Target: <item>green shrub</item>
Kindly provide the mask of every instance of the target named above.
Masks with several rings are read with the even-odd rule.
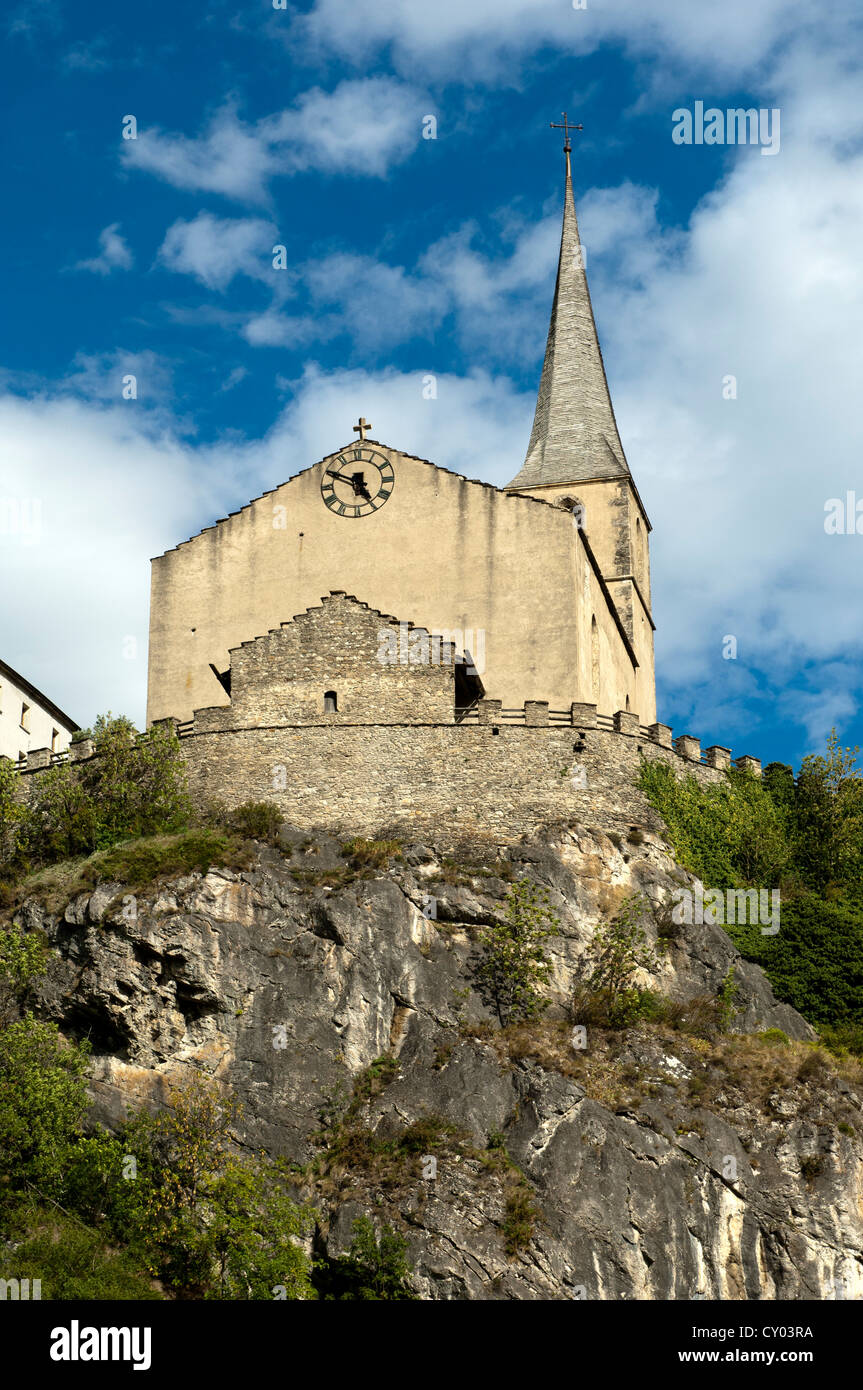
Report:
[[[656,1014],[657,1002],[654,993],[636,988],[635,979],[638,969],[655,971],[659,961],[640,922],[650,911],[650,904],[643,895],[633,895],[625,900],[615,917],[609,922],[599,924],[584,957],[585,972],[575,989],[572,1004],[572,1016],[575,1023],[600,1024],[615,1028],[628,1026],[638,1018]]]
[[[288,1169],[284,1162],[233,1153],[233,1126],[241,1115],[239,1104],[200,1076],[172,1093],[169,1106],[155,1116],[142,1112],[124,1128],[120,1138],[125,1153],[135,1158],[136,1172],[132,1180],[116,1181],[106,1200],[108,1224],[135,1250],[146,1268],[176,1288],[206,1299],[271,1300],[278,1285],[290,1300],[312,1297],[307,1258],[295,1240],[309,1229],[311,1215],[292,1200]]]
[[[819,1029],[824,1026],[856,1027],[863,1031],[863,904],[844,899],[829,901],[805,891],[782,901],[780,933],[771,937],[761,936],[757,928],[726,928],[740,950],[764,969],[778,997],[794,1007]]]
[[[162,1297],[145,1272],[141,1271],[129,1253],[110,1249],[98,1233],[56,1209],[38,1208],[18,1216],[21,1229],[15,1229],[15,1249],[0,1253],[0,1278],[27,1277],[41,1279],[41,1300],[128,1300],[137,1301],[156,1300]]]
[[[411,1272],[407,1257],[407,1244],[404,1238],[390,1226],[384,1225],[378,1236],[369,1217],[360,1217],[353,1223],[353,1240],[348,1253],[334,1259],[321,1260],[315,1266],[315,1281],[322,1298],[327,1300],[412,1301],[416,1298],[409,1285]]]
[[[717,993],[717,1018],[718,1030],[724,1033],[730,1031],[738,1011],[740,992],[735,980],[735,971],[732,965],[723,980]]]
[[[863,1024],[854,1022],[837,1025],[820,1024],[818,1029],[819,1039],[825,1048],[834,1055],[843,1060],[852,1057],[863,1058]]]
[[[85,1076],[88,1059],[87,1046],[62,1042],[56,1024],[41,1023],[28,1016],[0,1031],[0,1196],[35,1193],[42,1198],[58,1198],[63,1188],[70,1149],[81,1132],[81,1123],[88,1105]]]
[[[353,1086],[353,1095],[356,1100],[364,1101],[374,1098],[397,1077],[400,1067],[398,1059],[389,1055],[382,1055],[374,1060],[355,1080]]]
[[[504,1244],[507,1255],[512,1258],[528,1246],[532,1237],[539,1212],[534,1202],[532,1192],[525,1181],[512,1185],[506,1195],[503,1225]]]
[[[736,887],[748,882],[777,883],[789,865],[790,851],[781,817],[767,789],[752,774],[732,769],[722,784],[703,786],[693,777],[677,778],[672,768],[663,762],[644,760],[638,783],[665,821],[679,862],[709,885]]]
[[[804,758],[796,784],[789,766],[769,764],[762,780],[734,769],[721,784],[704,787],[690,777],[678,780],[667,764],[644,761],[639,783],[665,821],[677,858],[709,888],[781,887],[781,920],[778,934],[765,937],[757,924],[728,924],[726,930],[742,955],[762,966],[778,998],[792,1005],[820,1029],[863,1030],[863,777],[857,766],[857,749],[841,748],[833,730],[825,754]],[[847,1032],[834,1046],[859,1054],[860,1033]]]
[[[225,813],[224,824],[231,830],[248,838],[264,841],[272,844],[277,841],[278,833],[284,821],[284,813],[275,803],[264,801],[256,802],[250,800]]]
[[[192,808],[185,784],[185,770],[176,736],[161,725],[139,736],[128,718],[108,715],[97,718],[93,733],[96,757],[79,764],[64,763],[52,767],[35,778],[20,837],[26,854],[34,863],[49,864],[110,847],[121,840],[181,830],[190,823]]]
[[[354,868],[386,868],[393,857],[401,858],[401,842],[397,840],[372,840],[356,837],[342,845],[342,855],[350,860]]]
[[[471,963],[471,977],[485,1005],[494,1009],[501,1026],[538,1017],[548,1003],[541,997],[540,990],[552,969],[544,954],[543,942],[558,926],[557,914],[548,906],[549,896],[524,879],[513,884],[508,891],[503,922],[482,927],[479,939],[480,954]]]

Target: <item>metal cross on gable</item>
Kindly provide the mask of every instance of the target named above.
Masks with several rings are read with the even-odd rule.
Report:
[[[570,131],[582,131],[584,127],[580,124],[574,124],[568,123],[567,112],[562,112],[563,118],[562,123],[550,123],[550,128],[557,129],[563,129],[565,134],[565,139],[564,150],[568,152],[571,151]]]
[[[353,431],[359,433],[360,442],[365,439],[366,431],[372,428],[372,425],[361,416],[357,424],[353,426]]]

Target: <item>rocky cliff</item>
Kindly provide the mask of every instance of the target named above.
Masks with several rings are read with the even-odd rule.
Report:
[[[319,1212],[316,1246],[332,1255],[347,1248],[354,1217],[367,1212],[407,1235],[417,1294],[426,1299],[826,1299],[863,1296],[863,1203],[861,1199],[861,1102],[857,1077],[811,1047],[805,1020],[775,999],[761,971],[741,961],[725,932],[714,926],[672,928],[661,909],[684,876],[658,835],[640,830],[631,842],[580,827],[552,830],[496,859],[479,850],[446,860],[428,845],[406,846],[382,868],[351,866],[336,841],[283,828],[277,845],[259,845],[249,870],[189,875],[135,896],[122,883],[104,883],[53,913],[34,899],[19,909],[19,919],[46,932],[55,949],[38,1008],[74,1037],[89,1036],[94,1050],[93,1119],[113,1126],[131,1105],[158,1105],[169,1083],[199,1068],[234,1090],[245,1105],[242,1144],[288,1156],[297,1166],[297,1187]],[[635,892],[657,908],[644,919],[661,961],[650,984],[679,1005],[673,1021],[614,1031],[590,1028],[580,1047],[565,1008],[595,926]],[[561,928],[547,943],[554,1002],[540,1023],[500,1030],[472,988],[469,967],[478,926],[499,919],[510,881],[525,874],[547,889]],[[735,1033],[713,1036],[697,1022],[734,965],[739,991]]]

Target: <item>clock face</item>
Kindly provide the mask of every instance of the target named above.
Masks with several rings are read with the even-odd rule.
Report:
[[[382,507],[391,494],[394,484],[394,472],[389,460],[378,451],[364,444],[358,444],[343,451],[326,467],[321,484],[321,495],[327,507],[337,515],[353,518],[367,515]]]

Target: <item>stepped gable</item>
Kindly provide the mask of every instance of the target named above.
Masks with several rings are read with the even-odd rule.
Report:
[[[313,605],[260,636],[232,648],[229,679],[220,677],[230,690],[231,705],[195,710],[196,732],[241,727],[256,728],[287,723],[379,723],[404,724],[454,722],[458,659],[453,641],[437,637],[426,628],[385,613],[340,590],[334,590]]]

